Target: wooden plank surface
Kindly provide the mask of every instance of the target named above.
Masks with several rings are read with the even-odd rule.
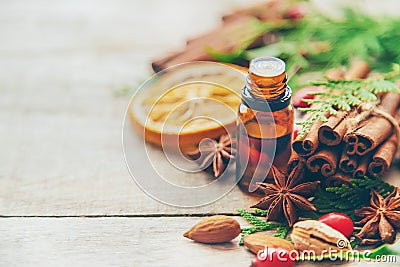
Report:
[[[207,9],[208,3],[200,1],[190,4],[179,1],[166,4],[162,1],[67,1],[59,3],[43,1],[2,1],[0,11],[0,30],[2,37],[0,44],[0,145],[2,149],[0,156],[0,215],[74,215],[97,214],[147,214],[209,212],[230,212],[236,208],[250,205],[241,195],[231,194],[217,204],[194,210],[187,210],[166,206],[148,197],[133,183],[124,163],[121,138],[123,117],[130,97],[115,97],[115,91],[125,86],[135,86],[149,75],[150,61],[155,56],[180,47],[187,36],[198,34],[218,24],[223,10],[229,9],[229,1],[213,2],[213,9],[207,13],[208,18],[194,16],[197,11]],[[212,181],[204,173],[202,179]]]
[[[0,221],[0,259],[3,266],[143,266],[165,267],[174,266],[227,266],[238,267],[249,266],[251,260],[255,257],[246,248],[238,245],[239,237],[227,244],[208,245],[192,242],[181,235],[201,218],[194,217],[170,218],[31,218],[5,218]],[[297,266],[330,266],[339,264],[330,262],[318,263],[303,262]],[[376,263],[363,261],[344,264],[340,266],[376,266]],[[388,263],[380,263],[379,266],[398,266],[398,264]],[[239,219],[243,226],[247,224]]]
[[[69,215],[102,214],[171,214],[232,212],[238,208],[248,207],[254,200],[235,189],[216,203],[194,209],[184,209],[163,205],[144,194],[132,181],[124,164],[121,141],[122,122],[129,97],[115,97],[115,91],[125,86],[135,87],[138,81],[146,78],[149,73],[149,62],[153,58],[181,46],[186,38],[208,30],[219,23],[220,15],[237,6],[244,5],[246,1],[222,1],[212,2],[212,9],[207,1],[194,1],[191,5],[177,1],[166,4],[162,1],[63,1],[57,4],[51,1],[4,1],[0,3],[0,31],[2,38],[0,45],[0,148],[0,215]],[[187,184],[193,181],[183,172],[174,178]],[[213,181],[208,175],[200,174],[196,178],[204,183]],[[168,168],[168,163],[160,159],[157,163]],[[208,10],[200,16],[194,16],[200,10]],[[140,142],[137,136],[132,132],[133,138]]]
[[[256,201],[236,188],[217,202],[191,209],[167,206],[149,197],[136,186],[126,168],[122,151],[122,123],[129,95],[121,96],[116,95],[124,86],[134,88],[151,73],[149,61],[183,45],[186,39],[207,31],[220,23],[220,16],[230,9],[248,4],[245,0],[196,1],[86,0],[55,1],[45,0],[17,0],[0,2],[0,215],[0,266],[205,266],[247,266],[253,256],[235,243],[209,247],[186,240],[180,235],[200,218],[179,217],[184,214],[234,213],[237,208],[246,208]],[[364,4],[368,10],[397,11],[379,1]],[[182,174],[174,178],[189,186],[194,179]],[[203,183],[212,181],[208,175],[202,174],[195,177]],[[330,12],[325,1],[320,1],[319,7]],[[131,131],[133,142],[141,142],[140,138]],[[159,158],[157,164],[167,167],[167,163]],[[25,216],[49,216],[29,219]],[[383,1],[394,5],[395,1]],[[75,217],[92,215],[96,217]],[[352,263],[348,266],[360,266]],[[165,215],[178,217],[161,217]]]

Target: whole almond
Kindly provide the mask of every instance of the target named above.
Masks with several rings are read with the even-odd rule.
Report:
[[[222,215],[217,215],[206,218],[195,225],[184,234],[183,236],[192,240],[203,243],[220,243],[227,242],[235,238],[241,233],[241,229],[239,223],[235,220],[230,217]]]
[[[267,247],[278,247],[283,248],[289,251],[295,250],[295,248],[293,244],[288,241],[284,239],[272,236],[268,236],[260,233],[255,233],[245,236],[243,239],[244,245],[251,251],[256,254],[261,250],[263,250]]]
[[[291,238],[293,242],[296,249],[300,251],[310,250],[314,251],[318,256],[324,251],[334,250],[339,251],[339,250],[346,251],[351,250],[350,242],[344,235],[326,224],[318,221],[312,220],[307,220],[305,221],[297,222],[293,227]]]

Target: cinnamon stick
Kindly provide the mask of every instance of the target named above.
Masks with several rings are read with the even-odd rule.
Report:
[[[396,135],[397,134],[392,134],[390,138],[387,140],[377,149],[372,158],[372,162],[370,163],[368,167],[368,171],[370,175],[374,175],[383,176],[388,170],[390,166],[398,147],[398,139]]]
[[[334,146],[340,144],[340,143],[347,132],[348,126],[345,120],[349,117],[356,116],[357,112],[353,111],[351,112],[340,110],[336,114],[329,117],[327,122],[322,125],[319,129],[318,133],[320,142],[329,146]],[[359,61],[353,64],[352,64],[348,71],[344,75],[343,77],[341,72],[336,71],[332,70],[330,76],[336,75],[338,76],[333,78],[338,79],[342,77],[347,79],[359,79],[366,78],[370,71],[369,65],[364,61]]]
[[[348,141],[346,148],[346,153],[349,155],[355,155],[356,153],[356,148],[355,143],[349,143]]]
[[[398,147],[399,137],[395,131],[386,141],[377,148],[369,162],[368,167],[368,171],[370,175],[377,175],[382,176],[388,171],[397,151]],[[396,121],[400,124],[400,109],[398,109],[395,116]]]
[[[368,155],[366,155],[359,160],[359,162],[358,166],[353,173],[353,177],[356,178],[362,178],[367,175],[368,166],[371,161],[371,157],[369,153]]]
[[[370,71],[370,68],[367,62],[363,61],[358,61],[354,63],[353,63],[345,75],[345,78],[349,80],[354,79],[363,79],[367,77]]]
[[[339,163],[339,169],[345,173],[353,173],[356,168],[357,168],[358,164],[357,157],[355,156],[351,156],[347,154],[347,149],[344,149],[341,156]]]
[[[325,177],[328,177],[334,175],[337,169],[338,161],[338,152],[331,149],[322,149],[313,155],[309,157],[306,163],[309,170],[314,173],[319,172]]]
[[[153,70],[156,72],[160,71],[168,67],[181,63],[192,61],[211,61],[215,59],[207,52],[207,47],[211,48],[222,53],[231,53],[238,45],[238,40],[245,40],[251,37],[254,33],[248,29],[253,29],[255,18],[250,16],[242,16],[223,24],[217,29],[203,36],[189,40],[185,49],[181,51],[173,53],[163,58],[153,61],[152,64]]]
[[[373,150],[388,138],[392,134],[393,128],[390,122],[386,119],[382,117],[378,116],[372,116],[362,123],[354,132],[346,134],[344,139],[347,143],[351,144],[355,144],[355,151],[358,155],[363,156]],[[386,93],[383,97],[379,108],[389,114],[393,116],[396,112],[400,102],[400,94],[396,93]]]
[[[263,36],[265,32],[260,34],[259,30],[263,21],[273,21],[278,22],[283,19],[285,6],[283,1],[273,0],[247,8],[238,10],[226,15],[222,18],[223,22],[221,26],[210,32],[201,36],[191,38],[187,40],[185,49],[170,54],[162,58],[154,60],[152,63],[153,70],[157,72],[174,65],[186,62],[195,61],[215,61],[216,59],[210,55],[208,49],[222,53],[228,54],[232,52],[240,46],[242,42],[248,42],[245,40],[250,40],[254,39],[253,43],[247,45],[246,49],[253,48],[258,46],[264,44],[264,40]],[[234,62],[245,66],[248,62]],[[258,21],[260,27],[254,27]]]
[[[340,144],[347,130],[347,126],[344,120],[347,117],[348,113],[347,111],[338,111],[337,115],[333,115],[328,118],[328,121],[321,125],[321,126],[318,131],[318,133],[319,141],[324,144],[330,146],[334,146]]]
[[[292,147],[295,152],[299,155],[305,157],[310,155],[314,153],[317,149],[319,145],[318,131],[319,127],[324,123],[320,120],[316,120],[311,126],[311,127],[307,135],[301,139],[300,140],[296,140],[292,143]],[[327,116],[330,114],[327,112],[323,115]]]
[[[245,8],[240,9],[236,10],[229,14],[223,16],[223,21],[226,22],[237,19],[239,17],[248,16],[252,16],[264,21],[268,21],[275,20],[283,18],[283,7],[284,9],[283,3],[284,1],[273,0]]]
[[[327,178],[326,177],[325,184],[328,187],[334,187],[339,186],[343,184],[349,184],[351,183],[350,179],[351,179],[349,175],[346,175],[340,172],[338,172],[333,175]]]
[[[343,67],[339,67],[341,68],[337,68],[329,69],[326,73],[326,78],[330,80],[340,80],[345,79],[345,71]]]
[[[291,157],[289,159],[287,168],[287,172],[288,174],[292,172],[296,167],[297,166],[301,163],[305,163],[305,159],[297,154],[295,151],[292,151]]]

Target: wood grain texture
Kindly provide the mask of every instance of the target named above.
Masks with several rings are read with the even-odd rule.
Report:
[[[54,1],[46,0],[0,1],[0,216],[50,216],[50,218],[0,218],[0,266],[247,266],[253,256],[235,242],[223,245],[207,246],[184,239],[181,234],[200,219],[179,216],[183,214],[232,213],[238,208],[247,208],[257,200],[244,194],[236,188],[223,198],[209,205],[191,209],[168,206],[154,200],[140,190],[129,175],[124,162],[121,137],[123,116],[130,97],[117,97],[115,93],[125,86],[133,88],[150,75],[150,61],[182,46],[186,39],[194,37],[211,29],[220,22],[220,16],[230,9],[248,4],[246,0],[195,1],[87,0]],[[181,174],[173,178],[189,186],[193,182],[207,183],[211,178],[204,173],[191,178]],[[368,1],[367,10],[381,10],[386,6],[380,1]],[[130,218],[104,218],[103,215],[142,216],[151,214],[156,217]],[[161,160],[158,149],[151,149],[157,158],[156,163],[163,168],[169,168],[168,164]],[[57,218],[53,216],[85,216],[102,215],[95,218]],[[399,185],[398,172],[393,172],[390,179]],[[132,142],[141,142],[140,138],[132,131]],[[362,266],[355,262],[347,266]],[[396,13],[394,7],[385,9]],[[396,1],[384,1],[395,5]],[[157,217],[164,215],[179,217]]]
[[[191,266],[195,267],[208,266],[225,266],[240,267],[247,266],[254,257],[246,248],[238,245],[239,237],[228,243],[213,245],[207,245],[194,242],[183,237],[182,234],[202,218],[193,217],[180,217],[176,218],[38,218],[5,218],[0,221],[0,258],[1,266],[141,266],[163,267],[176,266]],[[302,262],[297,266],[330,266],[339,264],[330,262],[318,263]],[[340,264],[342,266],[376,266],[376,263],[360,262]],[[393,263],[380,263],[379,266],[399,266]],[[236,218],[241,222],[242,226],[246,225],[240,218]]]
[[[0,32],[3,38],[0,47],[0,163],[0,215],[79,215],[102,214],[172,214],[233,212],[237,208],[247,207],[256,201],[236,189],[217,202],[209,205],[193,209],[176,208],[164,205],[147,196],[133,183],[124,164],[121,141],[122,123],[128,99],[115,97],[115,90],[125,86],[135,86],[137,81],[146,78],[150,71],[149,63],[153,55],[164,53],[179,46],[184,39],[208,30],[218,23],[222,13],[231,8],[245,4],[246,1],[217,1],[210,10],[208,1],[199,1],[189,4],[178,1],[166,4],[162,1],[65,1],[56,4],[50,1],[4,1],[0,3]],[[189,177],[184,173],[178,173],[173,179],[187,185],[195,181],[206,183],[213,181],[205,174]],[[158,155],[155,163],[165,169],[174,169]],[[137,143],[142,141],[132,130],[132,137]],[[208,10],[200,16],[194,16],[198,10]],[[140,165],[144,157],[137,157]],[[152,149],[155,154],[160,154],[156,149]]]
[[[227,8],[228,1],[221,1],[213,4],[214,8],[207,15],[209,19],[194,16],[197,11],[206,9],[209,5],[200,1],[190,4],[183,2],[165,3],[161,1],[63,1],[57,4],[50,1],[36,1],[0,2],[0,31],[2,38],[0,45],[0,148],[0,215],[54,215],[179,213],[214,212],[229,212],[238,207],[248,206],[242,195],[237,195],[237,190],[216,204],[198,209],[183,209],[166,206],[150,198],[140,190],[131,179],[124,162],[121,137],[124,113],[130,97],[115,97],[115,90],[127,86],[136,87],[138,81],[145,79],[150,73],[149,61],[155,55],[177,47],[187,37],[209,29],[219,22],[219,12]],[[209,176],[202,174],[200,180],[212,181]],[[186,173],[177,178],[187,182]],[[160,165],[169,166],[164,162],[155,162]],[[142,141],[132,132],[137,141]]]

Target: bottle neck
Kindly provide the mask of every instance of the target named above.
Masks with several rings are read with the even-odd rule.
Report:
[[[248,76],[246,78],[246,87],[248,91],[252,95],[257,98],[262,98],[266,100],[276,100],[284,96],[287,88],[287,80],[286,71],[281,74],[273,77],[265,77],[259,76],[255,74],[250,71]]]

